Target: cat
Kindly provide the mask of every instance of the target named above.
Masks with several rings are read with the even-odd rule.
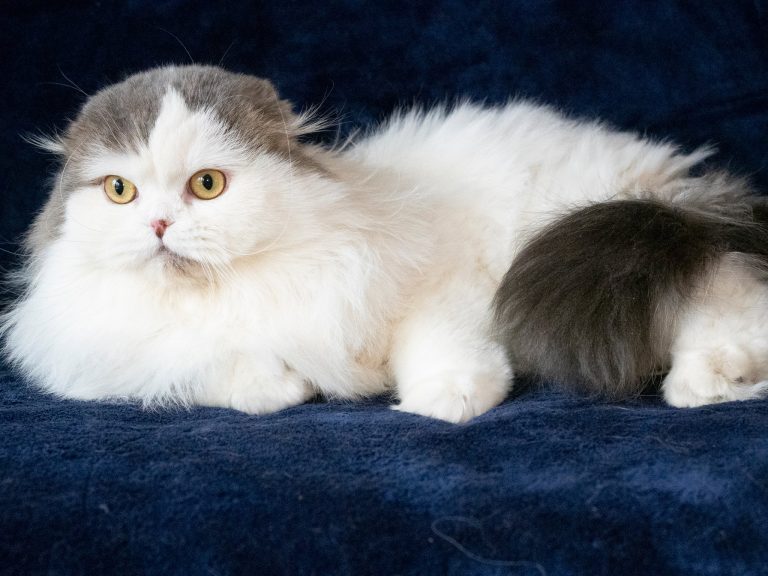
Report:
[[[317,395],[348,400],[392,391],[396,409],[453,422],[467,421],[504,401],[516,371],[570,382],[611,397],[632,396],[654,372],[669,370],[662,391],[670,405],[688,406],[761,397],[768,391],[768,314],[762,205],[742,181],[722,174],[692,175],[711,150],[683,153],[676,146],[566,117],[552,108],[520,100],[492,108],[469,103],[397,113],[379,128],[334,148],[310,144],[301,137],[318,129],[310,114],[296,114],[267,80],[208,66],[166,66],[135,74],[94,94],[61,135],[38,142],[62,160],[49,197],[25,238],[27,260],[18,274],[20,296],[0,322],[6,357],[30,380],[57,396],[86,400],[127,399],[151,404],[212,405],[260,415],[302,403]]]

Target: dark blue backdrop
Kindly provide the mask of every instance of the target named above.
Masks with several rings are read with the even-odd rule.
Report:
[[[470,424],[458,427],[388,411],[385,402],[312,404],[265,417],[250,417],[227,410],[197,409],[187,412],[146,412],[137,407],[59,401],[30,390],[0,364],[0,574],[421,574],[768,574],[768,401],[681,411],[662,406],[655,397],[628,404],[603,405],[549,391],[527,391]],[[3,3],[0,40],[0,266],[11,266],[18,238],[43,200],[53,162],[21,141],[19,134],[61,128],[85,99],[76,86],[88,93],[131,72],[161,63],[206,62],[272,78],[284,95],[302,107],[323,101],[323,109],[343,111],[342,131],[381,119],[397,105],[465,96],[497,102],[519,94],[690,146],[712,142],[723,151],[713,161],[749,176],[768,191],[764,137],[768,132],[768,3],[761,1],[465,1],[453,0],[226,2],[164,0],[41,2]]]

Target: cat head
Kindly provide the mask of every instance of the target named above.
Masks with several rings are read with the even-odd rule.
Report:
[[[105,88],[91,97],[60,137],[46,141],[45,146],[61,156],[61,166],[46,207],[37,218],[28,237],[28,245],[34,256],[58,241],[68,242],[92,266],[110,268],[145,267],[179,272],[221,266],[279,243],[299,205],[312,200],[306,184],[325,175],[307,148],[300,144],[297,138],[310,130],[307,120],[294,114],[268,81],[207,66],[183,66],[152,69]]]

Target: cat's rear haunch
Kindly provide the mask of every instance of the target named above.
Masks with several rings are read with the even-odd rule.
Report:
[[[516,370],[562,380],[613,398],[635,394],[653,373],[669,371],[662,388],[667,401],[680,407],[760,397],[768,387],[768,286],[763,280],[768,236],[761,224],[764,210],[740,181],[721,175],[692,176],[689,171],[709,154],[703,149],[686,155],[672,145],[565,118],[550,108],[522,102],[491,108],[469,104],[398,114],[380,128],[335,150],[304,143],[300,137],[316,128],[309,117],[295,114],[267,81],[210,67],[162,67],[132,76],[93,95],[61,136],[43,143],[62,160],[48,200],[27,236],[28,261],[17,276],[21,297],[2,319],[6,355],[34,382],[59,396],[86,399],[128,398],[148,403],[220,406],[261,414],[302,403],[317,394],[350,399],[394,390],[401,410],[458,422],[487,411],[505,399]]]

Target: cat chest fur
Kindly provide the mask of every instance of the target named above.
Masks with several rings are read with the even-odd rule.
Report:
[[[40,373],[45,387],[55,393],[76,398],[138,397],[151,402],[193,402],[197,389],[226,381],[232,365],[241,359],[275,357],[330,396],[346,397],[359,395],[362,383],[369,393],[381,391],[386,383],[385,360],[388,334],[374,329],[369,307],[356,308],[338,284],[352,280],[342,267],[292,270],[290,265],[266,265],[232,269],[225,282],[210,282],[205,277],[168,281],[146,271],[88,269],[87,265],[72,266],[77,257],[64,242],[50,251],[38,279],[25,301],[16,309],[12,332],[18,356],[32,373]]]

